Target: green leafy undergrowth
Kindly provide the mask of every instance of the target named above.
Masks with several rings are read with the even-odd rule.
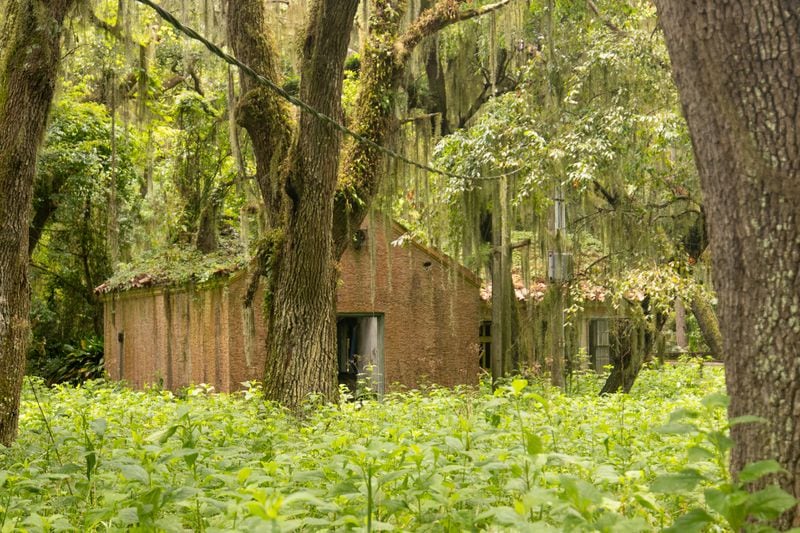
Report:
[[[721,370],[687,365],[642,372],[633,394],[597,397],[593,380],[568,396],[539,382],[514,379],[497,391],[431,389],[387,396],[382,402],[309,403],[304,417],[297,418],[263,401],[256,386],[234,395],[210,394],[207,387],[194,387],[179,396],[161,390],[133,391],[115,383],[91,382],[80,387],[35,385],[42,411],[33,396],[34,384],[26,381],[19,441],[0,455],[0,531],[120,530],[139,531],[287,531],[292,530],[395,531],[652,531],[678,524],[717,532],[743,524],[738,515],[768,519],[792,502],[774,492],[742,509],[743,495],[723,470],[728,445]],[[775,471],[775,464],[754,466],[753,477]]]

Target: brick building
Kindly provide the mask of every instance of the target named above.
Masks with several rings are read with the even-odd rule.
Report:
[[[337,293],[337,326],[339,381],[353,386],[357,377],[369,377],[374,391],[394,390],[397,385],[413,388],[429,382],[446,386],[477,383],[479,368],[478,343],[479,321],[479,278],[445,254],[408,239],[404,227],[376,216],[371,226],[366,221],[341,261],[341,280]],[[262,307],[263,297],[259,289],[250,308],[242,305],[248,277],[243,269],[199,284],[149,286],[117,291],[105,286],[105,365],[111,378],[125,380],[136,388],[155,383],[172,390],[194,383],[209,383],[219,391],[236,391],[243,382],[264,376],[266,330]]]

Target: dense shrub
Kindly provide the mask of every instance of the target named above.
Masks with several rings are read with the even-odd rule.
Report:
[[[34,349],[30,351],[28,363],[29,373],[42,377],[47,384],[62,383],[77,384],[89,380],[98,379],[104,377],[104,346],[102,338],[91,336],[73,344],[65,343],[53,343],[45,348],[44,343],[40,344],[34,343]]]

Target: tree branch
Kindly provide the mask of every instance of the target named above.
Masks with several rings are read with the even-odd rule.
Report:
[[[418,18],[395,43],[396,56],[398,60],[404,62],[417,45],[425,38],[455,23],[484,15],[497,10],[508,4],[511,0],[501,0],[495,3],[471,9],[461,10],[461,5],[466,3],[466,0],[439,0],[434,6],[424,11]]]
[[[592,12],[597,16],[604,25],[620,36],[627,36],[627,32],[619,27],[613,22],[602,15],[593,0],[586,0],[587,5]]]
[[[244,73],[240,73],[241,95],[235,109],[236,124],[248,130],[256,160],[256,180],[265,205],[268,225],[275,227],[281,218],[284,204],[284,176],[279,172],[289,152],[295,126],[288,103]],[[281,83],[276,48],[267,22],[264,3],[227,0],[227,30],[228,40],[237,58],[273,82]]]
[[[96,27],[104,31],[118,40],[141,48],[145,48],[144,44],[138,42],[129,35],[124,32],[122,27],[117,23],[113,25],[97,16],[95,12],[91,8],[88,12],[88,21]]]
[[[646,208],[657,209],[662,209],[670,206],[676,203],[683,201],[697,205],[700,205],[694,199],[689,196],[678,195],[671,199],[658,203],[650,203],[646,204]]]
[[[599,264],[604,261],[609,259],[612,254],[607,254],[593,261],[587,266],[574,276],[577,278],[582,277],[588,277],[588,273],[591,269]]]
[[[486,68],[480,67],[485,81],[482,91],[474,101],[464,115],[458,117],[458,128],[464,128],[467,124],[490,99],[492,96],[496,97],[511,92],[517,88],[518,81],[507,75],[507,68],[513,56],[513,51],[510,55],[501,47],[499,55],[497,68],[495,73],[494,94],[492,95],[492,88],[491,75]]]
[[[33,262],[29,262],[31,267],[55,278],[61,285],[70,289],[85,299],[88,303],[93,305],[96,304],[93,288],[80,285],[41,265]]]
[[[612,193],[603,186],[600,182],[596,180],[591,180],[594,186],[596,191],[601,194],[611,207],[615,209],[619,206],[619,202],[620,200],[618,196]]]
[[[395,121],[392,98],[401,80],[409,55],[421,40],[454,23],[490,13],[508,4],[511,0],[503,0],[478,8],[460,10],[469,0],[438,0],[433,7],[426,9],[404,34],[398,37],[399,27],[398,6],[392,2],[384,2],[386,6],[374,14],[375,21],[362,56],[361,86],[356,106],[355,131],[379,144],[384,143],[391,124]],[[340,258],[347,246],[351,232],[359,228],[371,201],[377,191],[381,176],[380,168],[383,154],[372,147],[359,143],[349,144],[340,175],[334,207],[334,232],[335,256]]]
[[[428,114],[412,116],[401,119],[399,121],[400,124],[404,124],[412,122],[416,122],[418,121],[431,119],[431,118],[442,115],[442,113],[437,111],[437,112],[428,113]]]
[[[529,246],[531,245],[531,239],[525,239],[508,245],[508,249],[511,251]],[[492,249],[492,252],[502,251],[502,246],[497,246]]]

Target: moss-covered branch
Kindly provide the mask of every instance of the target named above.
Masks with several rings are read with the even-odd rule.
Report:
[[[430,8],[423,11],[419,18],[400,36],[400,19],[406,8],[404,0],[374,0],[370,29],[370,37],[363,50],[361,84],[356,104],[354,128],[357,132],[379,144],[383,144],[393,121],[394,99],[410,54],[423,39],[455,23],[490,13],[506,5],[511,0],[501,0],[495,3],[476,8],[462,9],[467,0],[439,0]],[[351,232],[358,227],[363,219],[380,183],[383,152],[361,143],[349,145],[340,174],[334,206],[334,232],[335,254],[340,257],[346,248]]]
[[[252,141],[257,164],[256,179],[266,206],[270,225],[279,225],[278,219],[283,210],[284,200],[283,173],[279,171],[285,162],[293,135],[293,124],[288,104],[271,90],[258,84],[249,76],[242,74],[240,78],[242,95],[236,109],[236,122],[247,130]],[[267,24],[264,3],[256,1],[229,0],[228,5],[227,29],[229,41],[238,59],[275,83],[280,83],[277,51]]]
[[[404,67],[397,59],[395,44],[405,3],[401,1],[377,0],[374,4],[370,37],[362,53],[361,80],[353,125],[355,131],[379,144],[383,144],[393,119],[394,98]],[[348,146],[339,178],[334,206],[334,233],[335,256],[340,256],[346,248],[350,232],[359,226],[379,185],[382,154],[379,150],[361,143],[353,143]]]
[[[419,17],[397,41],[395,45],[398,61],[404,62],[419,43],[425,38],[434,34],[455,23],[488,14],[501,8],[508,4],[510,0],[502,0],[484,6],[461,10],[462,5],[468,4],[467,0],[439,0],[434,6],[424,11]]]

